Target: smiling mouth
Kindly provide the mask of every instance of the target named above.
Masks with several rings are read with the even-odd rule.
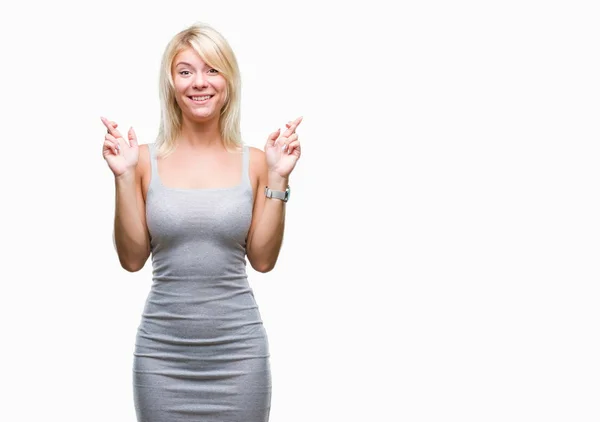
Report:
[[[189,99],[196,103],[204,103],[211,99],[213,96],[214,95],[210,95],[206,96],[188,96]]]

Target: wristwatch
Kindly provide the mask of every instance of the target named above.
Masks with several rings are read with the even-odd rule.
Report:
[[[265,196],[268,198],[274,198],[282,200],[283,202],[287,202],[290,196],[290,186],[288,185],[285,191],[276,191],[272,190],[267,187],[265,187]]]

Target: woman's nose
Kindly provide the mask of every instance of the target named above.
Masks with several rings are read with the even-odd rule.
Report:
[[[201,72],[198,77],[195,80],[194,87],[201,88],[199,89],[206,87],[207,85],[207,81],[205,77]]]

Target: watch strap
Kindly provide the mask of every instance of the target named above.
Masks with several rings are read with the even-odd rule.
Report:
[[[286,190],[287,191],[282,191],[272,190],[266,186],[265,191],[265,196],[268,198],[274,198],[279,199],[285,202],[289,199],[289,190],[290,192],[289,185]]]

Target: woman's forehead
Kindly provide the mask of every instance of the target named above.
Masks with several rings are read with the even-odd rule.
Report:
[[[203,66],[205,63],[201,58],[196,51],[191,48],[187,48],[179,53],[174,57],[173,65],[176,66],[179,64],[185,64],[193,66]]]

